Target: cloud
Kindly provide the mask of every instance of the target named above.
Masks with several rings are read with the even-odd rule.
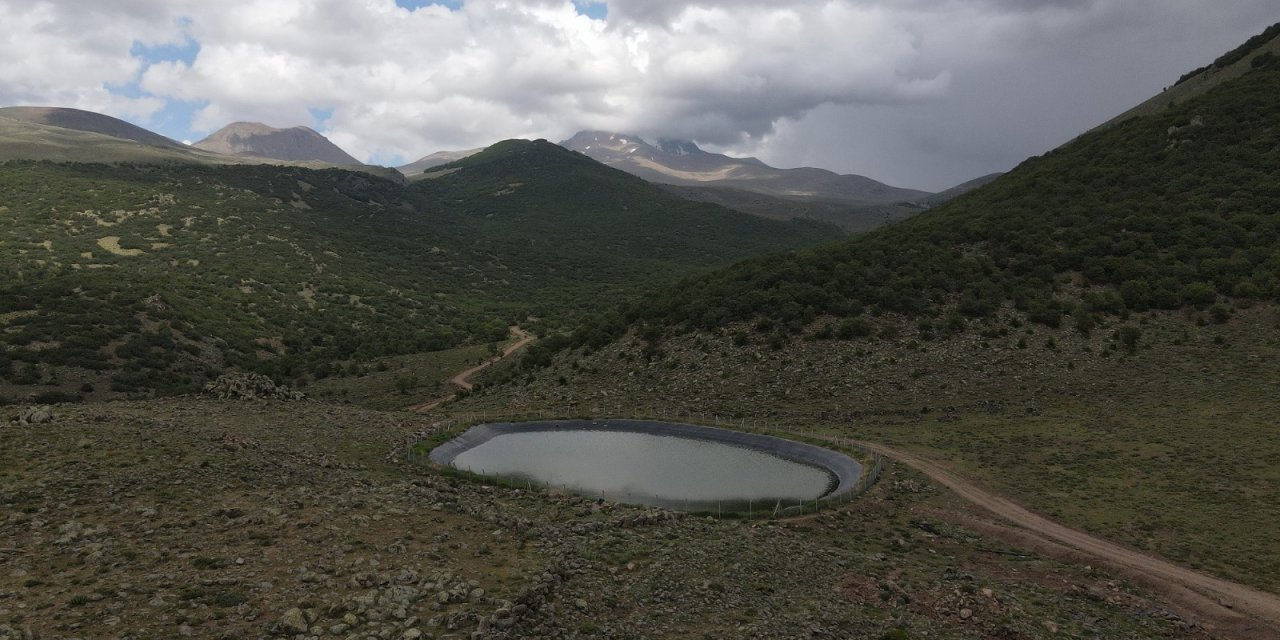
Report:
[[[90,4],[71,0],[0,0],[0,102],[75,105],[136,119],[173,118],[174,105],[191,105],[188,129],[165,132],[180,138],[207,133],[235,119],[316,126],[357,157],[410,160],[441,149],[477,147],[505,137],[566,137],[579,128],[613,129],[647,136],[692,138],[716,148],[755,153],[781,164],[816,164],[911,184],[932,184],[1010,163],[1074,132],[1098,114],[1072,114],[1086,98],[1107,108],[1134,99],[1133,77],[1174,66],[1194,67],[1262,28],[1273,0],[1232,0],[1226,7],[1211,0],[790,0],[478,0],[404,8],[391,0],[103,0]],[[1167,51],[1189,51],[1188,30],[1201,34],[1191,64]],[[583,16],[583,5],[607,9],[606,21]],[[914,179],[910,166],[927,167],[924,178]]]
[[[0,2],[0,24],[4,25],[4,35],[0,39],[0,105],[33,105],[56,104],[144,118],[163,106],[163,101],[155,98],[131,97],[113,94],[109,86],[126,86],[135,79],[141,68],[141,63],[128,54],[136,38],[146,38],[155,41],[164,40],[163,29],[147,21],[125,13],[111,19],[122,29],[103,29],[93,23],[95,11],[91,9],[72,10],[65,4],[42,2]]]
[[[578,127],[606,127],[727,143],[768,134],[782,118],[795,118],[825,103],[893,103],[935,98],[947,90],[946,70],[916,67],[918,38],[886,8],[845,2],[608,3],[608,21],[590,19],[568,0],[470,0],[456,10],[433,4],[409,11],[388,0],[229,0],[213,3],[132,1],[102,3],[111,11],[81,11],[77,2],[34,4],[62,33],[44,42],[16,35],[9,39],[54,55],[47,70],[30,75],[47,80],[25,92],[33,99],[122,110],[107,88],[135,82],[145,96],[207,104],[195,114],[191,129],[206,132],[234,119],[267,120],[274,124],[311,123],[309,108],[333,109],[325,131],[362,156],[416,156],[447,143],[472,146],[510,135],[566,136]],[[194,59],[144,61],[129,53],[137,41],[181,45],[189,40],[200,46]],[[139,99],[135,114],[158,108],[154,100]],[[12,17],[25,3],[5,1],[0,6]],[[27,25],[14,17],[7,24]]]

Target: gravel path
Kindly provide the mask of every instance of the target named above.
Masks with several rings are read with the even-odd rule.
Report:
[[[1202,625],[1227,637],[1245,640],[1273,640],[1280,636],[1280,596],[1195,571],[1068,527],[1038,515],[1007,499],[983,490],[941,465],[920,456],[876,443],[858,442],[860,446],[877,451],[921,472],[966,500],[1001,517],[1024,529],[1024,537],[1036,538],[1063,546],[1132,575],[1189,610]]]
[[[449,384],[466,391],[471,391],[474,386],[469,379],[484,369],[509,357],[532,342],[536,338],[518,326],[511,326],[510,331],[517,339],[506,347],[500,355],[491,358],[477,365],[457,373],[448,380]],[[428,412],[454,396],[450,394],[427,402],[409,406],[408,410],[420,413]]]

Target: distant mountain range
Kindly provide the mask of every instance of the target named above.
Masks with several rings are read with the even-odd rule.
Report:
[[[831,223],[850,231],[862,231],[905,218],[990,181],[995,174],[935,194],[890,186],[863,176],[840,174],[817,168],[776,169],[754,158],[737,158],[704,151],[691,141],[660,140],[654,145],[636,136],[598,131],[582,131],[560,145],[602,163],[667,187],[669,191],[689,200],[712,203],[761,217],[782,220],[801,218]],[[394,169],[365,165],[315,130],[302,126],[281,129],[255,122],[236,122],[189,146],[130,123],[98,113],[65,107],[0,107],[0,160],[19,159],[89,162],[190,162],[202,164],[290,164],[312,167],[352,167],[396,180],[427,177],[434,169],[480,153],[481,149],[436,152]]]
[[[562,146],[582,153],[601,162],[654,182],[686,186],[726,187],[783,198],[815,199],[868,205],[914,201],[932,195],[924,191],[894,187],[860,175],[842,175],[827,170],[807,167],[790,169],[774,168],[755,158],[737,158],[704,151],[691,141],[659,140],[655,146],[636,136],[602,131],[584,131],[562,142]]]
[[[307,128],[275,129],[258,123],[234,123],[195,145],[187,145],[119,119],[98,113],[71,108],[18,106],[0,108],[0,160],[45,160],[61,162],[134,163],[178,162],[211,165],[240,164],[278,164],[321,168],[342,166],[396,180],[404,180],[400,173],[392,169],[362,164],[318,133]]]
[[[651,144],[637,136],[603,131],[582,131],[559,144],[602,163],[667,187],[669,191],[689,200],[712,203],[761,217],[783,220],[801,218],[831,223],[850,231],[863,231],[908,217],[989,182],[1001,174],[984,176],[935,194],[917,190],[894,187],[859,175],[843,175],[817,168],[777,169],[755,158],[737,158],[704,151],[693,142],[664,139]],[[475,154],[481,149],[439,152],[397,168],[409,178],[414,180],[435,168]]]
[[[221,154],[303,162],[312,161],[326,162],[338,165],[358,165],[362,163],[344,151],[321,134],[307,127],[299,126],[283,129],[274,128],[261,123],[247,122],[237,122],[226,126],[208,137],[192,145],[196,148]]]

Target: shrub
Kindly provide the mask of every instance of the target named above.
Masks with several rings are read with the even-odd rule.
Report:
[[[1126,325],[1119,328],[1116,334],[1116,336],[1121,345],[1131,354],[1136,352],[1142,333],[1141,329],[1130,325]]]

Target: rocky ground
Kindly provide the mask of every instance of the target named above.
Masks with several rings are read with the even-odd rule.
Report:
[[[795,521],[720,521],[559,495],[499,488],[442,475],[400,459],[405,437],[432,432],[432,417],[368,411],[323,403],[185,398],[159,401],[54,406],[38,415],[15,408],[0,427],[0,638],[473,638],[534,637],[878,638],[1203,637],[1204,633],[1115,577],[1024,553],[957,525],[945,515],[964,507],[908,471],[894,467],[869,495],[838,511]]]

